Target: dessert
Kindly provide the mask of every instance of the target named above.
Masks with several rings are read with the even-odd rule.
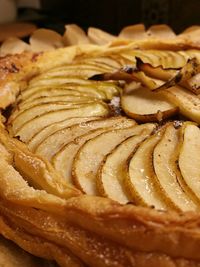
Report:
[[[2,109],[0,135],[0,147],[1,151],[0,168],[0,234],[33,255],[55,261],[61,266],[154,266],[200,266],[199,248],[200,244],[199,215],[200,204],[199,175],[199,163],[200,131],[198,124],[200,120],[199,89],[200,56],[198,35],[199,29],[191,29],[177,36],[167,28],[153,27],[146,32],[139,26],[125,28],[117,38],[96,29],[90,29],[87,37],[78,29],[80,40],[76,35],[66,36],[74,44],[74,36],[78,38],[77,45],[57,49],[43,53],[25,52],[19,55],[7,56],[1,59],[1,87],[0,104]],[[81,39],[91,40],[97,44],[79,44]],[[76,31],[77,27],[72,27],[71,32]],[[133,38],[137,32],[138,39]]]

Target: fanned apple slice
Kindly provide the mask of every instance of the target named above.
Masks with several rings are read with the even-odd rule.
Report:
[[[21,127],[24,123],[30,120],[34,119],[34,118],[51,111],[54,110],[59,110],[68,109],[72,107],[72,105],[70,104],[60,103],[62,104],[57,103],[53,104],[53,103],[49,105],[48,103],[43,103],[45,104],[36,105],[27,109],[21,111],[17,109],[13,112],[9,118],[8,123],[8,124],[12,124],[14,131]]]
[[[35,117],[39,116],[44,113],[48,112],[52,110],[56,110],[68,108],[80,107],[87,104],[93,103],[97,103],[98,102],[94,99],[93,101],[77,102],[68,101],[64,101],[50,102],[51,103],[46,102],[38,104],[33,105],[24,109],[18,109],[20,108],[15,109],[9,118],[8,124],[9,123],[11,123],[15,121],[18,121],[19,117],[22,122],[23,123]]]
[[[149,53],[152,51],[131,50],[127,50],[129,51],[125,51],[122,53],[121,54],[125,59],[130,60],[131,60],[132,64],[131,65],[135,66],[136,64],[136,57],[141,59],[143,62],[158,66],[161,65],[161,60],[160,56],[156,53]]]
[[[94,103],[95,99],[94,98],[85,96],[81,96],[65,95],[60,95],[56,96],[47,96],[36,98],[31,101],[26,102],[22,102],[18,104],[18,109],[20,110],[24,110],[33,106],[38,105],[44,103],[51,103],[60,102],[82,103],[88,103],[93,101]]]
[[[93,60],[89,60],[89,57],[88,60],[84,60],[84,59],[80,61],[79,62],[84,63],[90,64],[92,66],[96,66],[100,68],[105,69],[112,71],[112,70],[116,69],[116,66],[119,66],[118,62],[115,61],[117,60],[112,59],[112,64],[111,61],[111,57],[109,62],[109,57],[107,61],[106,60],[102,61],[104,60],[97,60],[99,59]],[[78,60],[77,62],[76,64],[78,63]]]
[[[166,81],[170,79],[176,74],[177,70],[175,69],[164,69],[160,66],[156,67],[154,67],[147,63],[141,62],[143,61],[138,58],[137,59],[137,68],[141,71],[142,71],[149,76],[154,78]]]
[[[108,33],[97,28],[91,27],[89,27],[88,30],[88,37],[91,42],[98,45],[103,45],[107,44],[112,41],[116,39],[117,37]]]
[[[165,51],[159,50],[155,52],[160,58],[160,62],[162,63],[156,66],[162,65],[161,66],[166,69],[173,67],[175,69],[182,67],[185,65],[189,57],[186,55],[181,54],[173,51]]]
[[[126,59],[130,59],[132,61],[132,65],[136,63],[136,57],[140,58],[143,62],[151,64],[154,68],[160,66],[164,68],[170,68],[173,66],[174,69],[179,68],[186,64],[187,61],[190,56],[186,53],[183,53],[171,51],[151,50],[129,50],[125,52],[122,52],[122,54]]]
[[[86,79],[96,74],[99,74],[104,72],[104,70],[103,69],[87,67],[83,69],[74,68],[68,69],[66,67],[66,70],[63,75],[60,75],[55,73],[55,77],[52,72],[52,76],[48,76],[48,73],[45,77],[45,75],[38,76],[37,79],[36,79],[30,83],[32,87],[35,84],[42,84],[46,81],[51,81],[50,84],[56,84],[60,83],[61,84],[65,83],[66,80],[67,82],[67,77],[69,76],[73,76],[77,75],[77,77],[84,79]]]
[[[55,169],[61,173],[62,177],[64,177],[66,181],[73,183],[72,178],[72,167],[74,158],[76,155],[81,146],[87,141],[95,137],[104,132],[108,131],[111,128],[101,128],[99,129],[90,131],[90,132],[80,136],[75,139],[67,144],[53,156],[52,161],[52,163]]]
[[[187,193],[182,186],[182,179],[181,174],[177,166],[178,156],[178,151],[180,139],[180,129],[175,129],[173,124],[169,124],[166,129],[164,134],[162,138],[155,148],[153,152],[153,164],[156,175],[155,177],[156,183],[159,187],[163,194],[166,198],[168,203],[170,203],[177,209],[182,211],[197,210],[200,208]]]
[[[84,95],[85,93],[85,95],[89,94],[97,97],[100,98],[104,97],[104,99],[110,99],[114,96],[119,94],[121,92],[121,88],[118,86],[113,82],[105,82],[101,83],[90,81],[90,84],[79,84],[71,83],[73,84],[68,83],[61,86],[53,86],[53,90],[54,89],[73,90],[78,91]],[[21,99],[26,99],[32,97],[30,96],[39,92],[37,91],[43,91],[41,90],[45,89],[47,90],[52,88],[52,87],[42,88],[40,86],[38,87],[34,87],[25,91],[21,94]]]
[[[153,151],[156,145],[160,140],[162,136],[164,129],[160,129],[162,130],[156,133],[140,144],[138,148],[134,151],[132,156],[127,160],[126,175],[124,181],[125,187],[129,193],[133,201],[139,205],[148,206],[153,206],[157,209],[166,209],[168,208],[163,197],[161,193],[155,186],[155,181],[154,183],[155,175],[152,162],[152,157]]]
[[[20,135],[20,140],[27,143],[28,146],[31,151],[35,151],[35,148],[49,136],[55,132],[64,128],[69,127],[76,124],[84,125],[85,122],[90,121],[101,119],[101,117],[76,117],[74,118],[68,118],[62,121],[56,122],[51,124],[47,126],[42,128],[41,130],[34,134],[26,135],[24,137],[24,134]]]
[[[107,56],[91,57],[90,58],[82,59],[81,58],[81,62],[90,62],[104,65],[114,69],[118,69],[123,66],[122,65],[117,59],[112,58],[111,54],[109,57],[109,55]]]
[[[34,134],[41,130],[44,127],[56,122],[62,121],[62,120],[75,117],[105,117],[108,115],[108,111],[104,106],[100,105],[96,105],[96,103],[92,104],[89,104],[85,105],[80,108],[73,108],[68,109],[58,110],[51,111],[33,119],[28,121],[16,129],[13,125],[10,125],[9,128],[11,134],[17,136],[23,135],[28,137],[29,135]]]
[[[35,151],[38,154],[44,157],[50,161],[55,154],[66,144],[70,142],[75,138],[88,132],[95,129],[106,127],[110,127],[115,124],[117,124],[119,128],[124,127],[128,127],[132,126],[136,124],[135,121],[126,119],[124,123],[124,117],[111,117],[111,118],[93,121],[87,123],[86,121],[84,125],[79,124],[74,126],[65,128],[56,132],[48,137],[41,143],[38,146]]]
[[[109,154],[105,157],[98,171],[97,184],[98,191],[101,195],[115,200],[121,203],[126,203],[132,199],[127,192],[124,186],[125,172],[126,161],[136,148],[144,139],[148,137],[155,128],[156,125],[152,124],[144,124],[140,126],[141,130],[140,135],[134,135],[128,138],[120,144]]]
[[[200,200],[200,146],[200,130],[196,125],[192,124],[185,124],[187,125],[183,126],[181,145],[180,144],[179,164],[180,170],[184,180],[187,186],[194,193],[196,197]]]
[[[120,38],[124,39],[139,40],[146,39],[147,37],[146,29],[145,28],[144,24],[136,24],[134,25],[129,25],[123,28],[120,32],[118,36]]]
[[[87,84],[90,82],[87,80],[82,78],[75,75],[71,75],[69,76],[60,78],[55,78],[55,77],[50,79],[51,82],[51,79],[54,83],[53,84],[63,84],[63,82],[62,82],[64,79],[64,83],[70,83],[83,84]],[[30,80],[30,81],[27,88],[26,89],[23,93],[27,93],[25,92],[35,87],[42,86],[51,86],[51,83],[48,82],[49,79],[46,79],[42,80],[37,77],[39,76],[37,76]],[[55,81],[58,79],[58,83]]]
[[[122,96],[121,99],[121,104],[122,108],[127,115],[139,121],[143,122],[156,121],[160,121],[164,119],[168,118],[174,115],[178,112],[178,107],[173,104],[172,104],[160,93],[154,93],[149,90],[149,89],[140,87],[142,88],[140,88],[134,90],[130,93]]]
[[[93,98],[105,100],[106,99],[106,95],[102,91],[96,90],[89,90],[85,91],[81,89],[80,90],[76,89],[60,88],[54,88],[48,87],[46,88],[40,88],[35,92],[31,93],[31,94],[26,96],[22,95],[19,96],[17,100],[21,103],[30,102],[35,99],[40,97],[55,96],[61,95],[72,96],[78,96],[93,97]]]
[[[66,25],[65,26],[65,31],[63,37],[63,41],[64,45],[68,46],[84,44],[88,44],[90,43],[89,39],[86,34],[84,30],[82,28],[75,24],[68,24]]]
[[[178,86],[174,86],[162,92],[163,94],[170,102],[179,107],[180,111],[180,113],[187,117],[188,118],[198,123],[200,123],[200,98],[188,90],[183,88],[183,87]]]
[[[53,105],[38,105],[37,107],[28,109],[29,110],[25,111],[18,116],[13,120],[8,122],[12,124],[12,129],[14,134],[26,123],[33,120],[33,119],[45,114],[48,114],[48,112],[56,111],[67,110],[69,111],[69,115],[70,117],[70,110],[72,111],[75,109],[79,109],[80,113],[82,108],[89,107],[93,108],[93,112],[91,112],[91,116],[106,116],[109,114],[109,110],[107,105],[102,102],[96,102],[88,104],[75,105],[70,107],[62,104],[60,105],[51,104]]]
[[[36,80],[37,76],[36,78],[32,79],[29,84],[30,87],[41,86],[50,86],[61,85],[65,84],[69,82],[69,77],[56,77],[46,78],[38,80]],[[73,75],[69,75],[70,77],[74,77],[75,76],[74,72]],[[80,80],[79,76],[77,76],[77,80]],[[76,78],[71,78],[72,82]],[[82,81],[85,81],[85,79],[81,78]]]
[[[39,80],[37,81],[41,80],[56,77],[65,77],[73,75],[76,75],[85,79],[93,75],[100,73],[102,73],[108,70],[110,71],[110,68],[104,68],[96,66],[81,66],[83,67],[75,66],[67,66],[65,67],[61,67],[57,69],[54,69],[42,74],[36,78]]]
[[[62,149],[57,152],[52,159],[52,164],[54,165],[55,169],[59,171],[66,180],[67,181],[72,182],[72,167],[74,158],[76,155],[81,146],[87,141],[93,138],[102,133],[110,130],[119,129],[119,127],[122,127],[122,123],[126,123],[126,119],[124,117],[124,121],[120,121],[116,124],[113,123],[112,126],[110,125],[107,127],[102,128],[95,130],[93,130],[79,137],[65,145]]]
[[[102,134],[92,139],[87,141],[79,150],[74,160],[72,170],[72,174],[75,185],[84,192],[89,195],[99,195],[97,188],[97,176],[98,170],[105,156],[111,152],[114,148],[122,142],[129,137],[133,135],[137,135],[141,133],[141,126],[133,126],[128,128],[110,131]]]
[[[27,100],[28,98],[29,102],[31,98],[34,98],[40,96],[53,95],[54,92],[58,92],[59,90],[59,94],[69,94],[70,94],[70,90],[72,94],[76,94],[83,95],[87,96],[87,95],[98,98],[106,99],[106,95],[103,91],[93,87],[81,85],[73,84],[64,84],[66,85],[59,86],[35,87],[25,91],[24,92],[20,97],[21,100]]]
[[[57,77],[62,76],[68,76],[69,74],[69,70],[71,74],[72,69],[76,74],[77,70],[80,71],[87,69],[91,69],[91,70],[99,72],[103,72],[113,70],[113,68],[100,63],[97,63],[95,64],[91,62],[87,62],[80,61],[82,62],[78,62],[68,65],[61,66],[50,70],[38,76],[38,80],[40,78]]]
[[[199,84],[200,82],[198,78],[198,74],[200,74],[200,64],[198,64],[198,60],[195,58],[191,58],[193,59],[189,59],[187,63],[174,75],[165,83],[162,85],[152,90],[156,91],[160,91],[165,90],[173,86],[178,85],[178,84],[187,89],[191,91],[195,94],[198,95],[199,93]],[[195,79],[196,81],[196,83],[191,82],[191,79]]]

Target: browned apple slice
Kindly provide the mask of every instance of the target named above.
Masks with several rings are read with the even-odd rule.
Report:
[[[98,191],[101,195],[115,200],[121,203],[126,203],[131,200],[131,198],[124,186],[124,181],[126,172],[125,171],[126,161],[136,148],[144,139],[148,137],[155,128],[156,125],[152,124],[144,124],[140,126],[141,131],[138,135],[134,135],[128,138],[120,144],[109,154],[105,157],[98,171],[97,181],[97,185]]]
[[[155,78],[166,81],[170,79],[176,74],[177,70],[173,69],[164,69],[160,66],[156,67],[154,67],[147,63],[141,62],[143,61],[139,58],[137,58],[137,68],[141,71],[142,71],[149,76]]]
[[[106,127],[110,127],[114,124],[116,124],[120,127],[128,127],[132,126],[136,124],[135,121],[126,119],[124,123],[124,117],[111,117],[111,118],[93,121],[87,123],[86,121],[84,125],[79,124],[74,126],[65,128],[56,132],[48,137],[41,143],[38,146],[35,151],[38,155],[39,154],[44,157],[50,161],[55,154],[66,144],[70,142],[75,138],[88,132],[95,129]]]
[[[162,209],[166,210],[168,207],[162,194],[160,190],[156,187],[154,182],[155,174],[152,162],[152,157],[153,151],[156,145],[162,137],[163,129],[158,132],[140,144],[138,148],[134,151],[132,155],[127,162],[126,175],[124,180],[125,186],[130,195],[132,200],[139,205],[148,206],[153,206],[157,209]]]
[[[28,121],[19,127],[17,126],[17,131],[16,128],[12,126],[14,125],[10,125],[9,128],[11,134],[17,136],[23,135],[27,137],[36,133],[42,129],[44,127],[56,122],[62,121],[62,120],[75,117],[99,117],[99,116],[103,117],[107,116],[108,112],[108,111],[104,106],[100,105],[96,105],[96,103],[93,104],[88,104],[83,106],[85,107],[77,108],[73,108],[60,110],[56,110],[48,112],[33,119]]]
[[[172,123],[167,126],[167,127],[163,136],[159,143],[156,146],[153,152],[153,164],[156,175],[155,180],[169,203],[170,203],[177,209],[183,211],[193,210],[198,210],[200,206],[197,204],[185,190],[183,186],[183,179],[179,170],[177,166],[178,156],[178,151],[180,139],[180,129],[175,129]]]
[[[196,197],[200,200],[200,164],[199,166],[200,158],[200,131],[198,127],[196,125],[192,124],[186,124],[183,127],[180,149],[179,160],[178,162],[180,169],[182,175],[187,187],[194,193]]]
[[[87,141],[79,150],[74,160],[73,164],[72,173],[74,181],[77,187],[87,194],[92,195],[98,195],[97,184],[97,176],[98,170],[105,156],[111,152],[114,148],[122,142],[129,137],[133,135],[137,135],[141,133],[141,126],[133,126],[128,128],[110,131],[103,133],[96,137],[92,139]]]
[[[22,133],[18,136],[20,136],[20,140],[27,143],[28,147],[33,151],[35,150],[35,147],[50,135],[59,130],[79,123],[84,125],[84,122],[89,121],[100,119],[102,118],[100,117],[75,117],[73,118],[68,118],[62,121],[56,122],[49,125],[45,127],[44,128],[42,123],[41,126],[41,130],[35,133],[34,132],[28,133],[26,131],[22,131]]]
[[[199,88],[199,79],[196,78],[197,85],[195,82],[188,82],[196,76],[197,78],[200,71],[200,64],[198,64],[198,60],[195,58],[191,58],[193,59],[189,59],[187,63],[174,75],[165,83],[157,88],[152,90],[158,91],[165,90],[169,88],[178,84],[198,95],[199,93],[198,86]]]
[[[163,94],[158,93],[154,93],[149,90],[146,88],[141,87],[137,89],[132,91],[128,94],[123,95],[121,98],[121,104],[122,108],[127,115],[139,121],[143,122],[156,121],[160,121],[164,119],[168,118],[178,113],[178,109],[176,105],[170,103],[163,95]]]

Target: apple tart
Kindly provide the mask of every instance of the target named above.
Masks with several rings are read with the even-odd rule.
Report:
[[[64,38],[69,46],[44,52],[28,51],[0,58],[0,104],[1,108],[0,141],[0,234],[5,238],[11,240],[27,252],[41,258],[54,261],[61,267],[104,266],[126,266],[179,267],[200,266],[200,225],[200,130],[198,126],[200,122],[200,51],[199,28],[191,28],[177,36],[166,26],[155,26],[146,31],[139,25],[127,27],[116,37],[97,29],[91,28],[87,35],[77,26],[70,24]]]

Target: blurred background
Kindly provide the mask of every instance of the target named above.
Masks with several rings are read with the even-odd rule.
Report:
[[[49,28],[57,31],[60,33],[64,33],[64,25],[67,24],[75,23],[87,30],[88,26],[98,27],[113,34],[117,34],[121,28],[127,25],[139,23],[144,23],[147,27],[151,25],[165,23],[171,26],[177,34],[190,25],[196,25],[200,24],[200,0],[118,0],[103,0],[99,1],[91,0],[0,0],[0,29],[2,32],[4,24],[16,21],[19,22],[33,23],[35,26]],[[27,34],[35,29],[30,27],[26,34]]]

